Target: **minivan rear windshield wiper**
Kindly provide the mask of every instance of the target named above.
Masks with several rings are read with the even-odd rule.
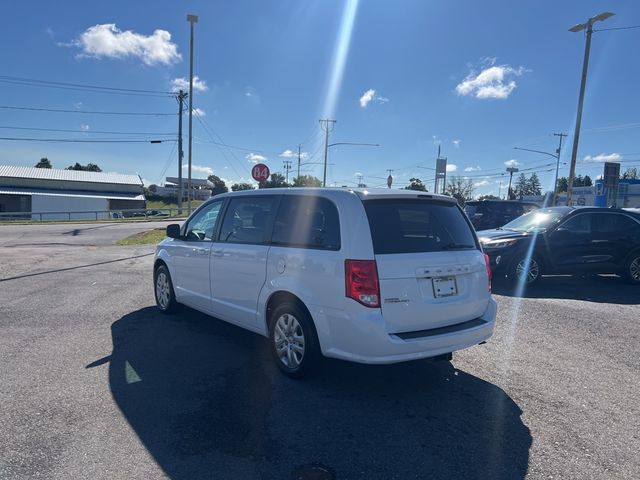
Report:
[[[475,249],[476,247],[475,245],[461,244],[454,243],[452,242],[441,247],[441,250],[462,249]]]

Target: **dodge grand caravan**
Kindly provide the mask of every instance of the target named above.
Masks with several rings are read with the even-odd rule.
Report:
[[[492,335],[496,316],[496,302],[491,296],[491,269],[468,219],[453,198],[413,191],[387,190],[306,189],[267,189],[220,194],[202,205],[181,226],[174,224],[167,226],[167,238],[157,246],[154,267],[154,287],[157,306],[163,312],[172,312],[182,304],[268,337],[275,362],[285,374],[299,378],[324,356],[364,363],[383,364],[440,356],[484,342]]]

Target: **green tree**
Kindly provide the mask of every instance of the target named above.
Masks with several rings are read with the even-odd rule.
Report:
[[[413,177],[415,178],[410,178],[410,184],[404,188],[407,190],[424,191],[428,191],[426,187],[420,179]]]
[[[559,177],[558,180],[557,185],[559,193],[560,192],[567,192],[568,188],[568,178],[566,177]]]
[[[309,175],[303,175],[296,177],[293,181],[293,187],[319,187],[323,184],[319,179],[313,176]]]
[[[224,181],[215,175],[208,175],[208,179],[213,185],[212,192],[212,196],[219,194],[228,192],[228,189]]]
[[[44,157],[40,159],[40,161],[35,165],[35,169],[36,168],[53,169],[52,165],[48,159],[49,158]]]
[[[272,173],[267,181],[259,183],[259,188],[272,188],[287,187],[291,186],[286,182],[284,175],[277,173]]]
[[[474,188],[473,183],[471,179],[466,179],[466,180],[459,176],[452,176],[447,183],[445,190],[445,194],[456,198],[460,206],[464,206],[467,201],[472,200]]]
[[[152,192],[154,195],[157,191],[157,187],[158,188],[156,184],[150,184],[148,188],[150,192]]]
[[[621,179],[638,179],[638,175],[637,168],[633,167],[629,168],[622,174]]]
[[[528,181],[528,195],[534,195],[538,196],[543,194],[542,193],[541,183],[536,173],[532,173]]]
[[[521,173],[518,178],[515,185],[515,189],[516,197],[520,199],[524,196],[529,194],[529,183],[527,178],[525,174]]]
[[[96,164],[90,163],[86,165],[82,165],[77,162],[76,161],[75,165],[70,166],[65,169],[70,170],[83,171],[98,172],[102,172],[101,168]]]
[[[593,186],[593,183],[591,178],[589,175],[585,175],[584,179],[583,186],[588,187]]]
[[[482,195],[478,197],[479,202],[480,201],[489,200],[499,200],[501,199],[497,196],[490,194],[486,194],[488,195]]]
[[[232,191],[253,190],[254,188],[253,184],[247,183],[237,183],[231,185],[231,189]]]

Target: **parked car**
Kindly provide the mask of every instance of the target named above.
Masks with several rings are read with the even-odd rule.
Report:
[[[470,201],[465,204],[465,212],[471,221],[476,231],[497,228],[526,213],[539,208],[537,204],[533,203],[513,200],[485,200],[481,201]]]
[[[432,357],[451,359],[451,352],[482,343],[492,335],[496,316],[496,303],[490,293],[491,272],[471,224],[453,198],[412,191],[315,189],[272,189],[219,194],[198,208],[181,227],[175,223],[167,226],[167,238],[157,246],[154,267],[154,288],[157,306],[163,312],[171,312],[182,304],[270,338],[273,357],[282,371],[291,376],[301,376],[323,355],[362,363],[383,364]]]
[[[640,285],[640,214],[624,210],[588,207],[553,207],[533,211],[518,218],[497,229],[477,232],[484,250],[490,257],[492,269],[496,275],[505,274],[528,285],[534,284],[545,274],[557,274],[612,273],[620,275],[633,284]]]

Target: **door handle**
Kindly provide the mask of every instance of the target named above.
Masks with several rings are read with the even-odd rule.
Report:
[[[595,239],[593,241],[592,239],[590,243],[607,243],[608,241],[609,240],[599,239],[601,240]]]
[[[211,253],[213,256],[222,257],[224,254],[223,250],[212,250]]]
[[[197,253],[195,254],[203,255],[207,254],[208,250],[204,248],[193,248],[193,252]]]

